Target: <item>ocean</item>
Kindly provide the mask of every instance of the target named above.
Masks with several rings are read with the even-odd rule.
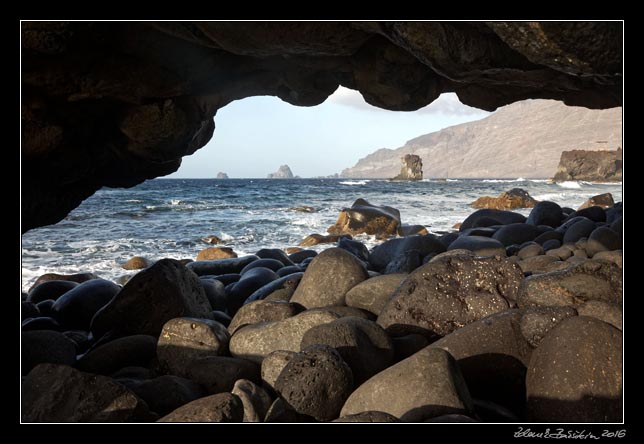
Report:
[[[86,200],[63,220],[56,224],[31,230],[22,236],[22,287],[25,292],[41,274],[50,272],[63,273],[93,272],[102,278],[113,279],[132,273],[121,268],[121,264],[134,256],[144,256],[153,260],[164,258],[194,258],[201,249],[209,247],[202,239],[213,234],[224,240],[219,246],[229,246],[240,255],[251,254],[262,248],[284,248],[298,245],[303,238],[312,233],[325,234],[327,228],[335,222],[340,211],[359,197],[377,205],[388,205],[400,209],[402,224],[423,224],[431,232],[446,232],[474,211],[468,204],[484,195],[496,196],[514,187],[524,188],[536,200],[550,200],[575,209],[593,195],[611,192],[616,202],[622,201],[622,184],[575,182],[551,183],[545,180],[518,180],[496,179],[450,179],[446,181],[394,182],[382,180],[330,179],[153,179],[129,189],[103,188]],[[373,236],[356,236],[371,248],[378,243]],[[302,206],[314,207],[316,212],[306,213],[290,210]],[[311,248],[321,250],[332,245],[324,244]],[[527,216],[531,209],[514,210]]]

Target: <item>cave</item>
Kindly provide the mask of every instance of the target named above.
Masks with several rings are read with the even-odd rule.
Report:
[[[445,92],[455,92],[462,103],[489,111],[513,102],[531,98],[557,99],[569,105],[600,109],[622,106],[623,26],[621,22],[140,22],[21,22],[21,186],[22,192],[21,231],[58,222],[101,187],[131,187],[146,180],[176,172],[183,158],[204,146],[213,136],[217,110],[238,99],[269,94],[296,106],[318,106],[340,86],[359,91],[369,104],[389,110],[412,111],[428,105]]]

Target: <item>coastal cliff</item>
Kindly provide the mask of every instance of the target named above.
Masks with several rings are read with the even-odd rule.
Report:
[[[391,180],[410,181],[417,181],[423,179],[422,160],[418,155],[407,154],[401,158],[402,166],[399,174]]]
[[[609,182],[618,182],[622,180],[622,148],[611,151],[593,151],[579,150],[565,151],[561,154],[561,158],[555,175],[554,180],[558,182],[575,180]]]
[[[279,167],[279,169],[274,173],[268,174],[267,178],[272,179],[289,179],[294,178],[294,176],[289,166],[287,165],[283,165]]]

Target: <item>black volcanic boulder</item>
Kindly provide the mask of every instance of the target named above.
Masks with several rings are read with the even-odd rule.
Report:
[[[244,304],[248,304],[255,301],[264,300],[270,297],[274,300],[278,299],[283,300],[289,300],[295,291],[304,274],[303,272],[300,271],[288,274],[270,282],[256,290],[252,294],[245,299]],[[291,267],[284,267],[283,270]]]
[[[89,330],[90,324],[96,312],[109,303],[116,294],[121,290],[120,286],[110,281],[102,279],[94,279],[83,283],[68,291],[57,299],[52,308],[52,316],[62,325],[70,329]]]
[[[574,243],[583,238],[587,238],[594,231],[597,226],[594,222],[584,217],[580,216],[576,219],[575,223],[566,230],[563,237],[563,243]]]
[[[375,247],[369,257],[369,265],[375,270],[381,272],[385,270],[390,262],[404,258],[407,253],[415,251],[420,257],[424,257],[430,254],[434,254],[444,252],[446,248],[444,244],[435,236],[431,234],[423,235],[413,235],[402,238],[390,239]],[[393,269],[389,272],[396,272]]]
[[[158,422],[171,422],[190,423],[194,422],[211,423],[231,423],[242,422],[244,415],[244,409],[243,404],[239,397],[230,393],[221,393],[200,398],[182,406],[163,417],[158,420]]]
[[[92,320],[91,330],[95,338],[99,338],[110,331],[114,337],[138,334],[146,334],[158,337],[165,323],[172,318],[187,316],[201,318],[208,318],[212,309],[197,275],[176,260],[163,259],[132,277],[119,293],[104,307],[98,311]]]
[[[279,249],[262,249],[257,251],[255,255],[261,259],[268,259],[268,258],[277,260],[281,262],[284,267],[289,266],[295,265],[295,263],[287,256],[285,252]]]
[[[449,245],[448,250],[462,249],[469,250],[480,256],[502,255],[504,258],[506,254],[505,249],[503,244],[497,240],[489,237],[470,235],[461,235]]]
[[[160,415],[165,415],[190,402],[208,395],[205,389],[198,384],[187,379],[172,375],[164,375],[153,379],[138,382],[129,387],[134,393],[146,402],[151,410]]]
[[[605,193],[593,196],[584,202],[577,210],[580,210],[594,206],[598,206],[605,209],[613,207],[615,203],[613,197],[611,193]]]
[[[259,383],[261,379],[261,368],[258,364],[245,359],[239,359],[226,356],[209,356],[196,359],[187,366],[187,372],[185,376],[189,379],[201,385],[211,394],[226,392],[230,392],[233,388],[236,381],[240,379],[247,379]]]
[[[369,252],[366,246],[361,242],[347,238],[348,237],[343,237],[338,240],[337,247],[345,250],[349,252],[355,256],[359,259],[363,261],[368,261],[369,256]]]
[[[72,423],[87,422],[142,422],[155,420],[157,416],[150,412],[147,404],[127,388],[108,377],[81,372],[66,365],[40,364],[29,373],[22,384],[22,422],[68,422]]]
[[[300,304],[307,308],[322,307],[336,305],[345,305],[345,295],[352,288],[368,278],[368,274],[362,263],[352,254],[340,248],[330,248],[317,255],[310,264],[291,298],[291,302]]]
[[[27,301],[36,304],[45,300],[56,300],[68,291],[79,285],[77,282],[60,280],[53,280],[49,281],[46,281],[33,288],[28,294]]]
[[[537,226],[525,223],[514,223],[505,225],[495,232],[492,238],[498,241],[505,246],[509,246],[515,244],[519,245],[528,241],[532,241],[542,233]]]
[[[526,222],[525,216],[515,212],[503,210],[489,209],[480,209],[470,214],[462,223],[459,230],[463,231],[469,228],[478,227],[482,227],[494,225],[504,225],[514,223],[522,223]],[[483,224],[478,224],[479,220],[485,218],[487,221]]]
[[[606,222],[606,213],[604,209],[598,206],[591,206],[593,207],[588,207],[577,211],[570,214],[567,218],[580,217],[585,217],[595,222]]]
[[[21,366],[22,376],[28,373],[39,364],[45,363],[73,365],[76,359],[76,348],[75,343],[59,332],[50,330],[40,330],[36,331],[26,331],[21,333]]]
[[[539,346],[533,353],[529,365],[526,379],[527,409],[526,419],[531,422],[589,422],[598,423],[623,421],[622,410],[622,333],[611,325],[593,318],[582,316],[575,316],[564,320],[555,327],[544,337]]]
[[[264,267],[255,267],[247,270],[241,277],[239,281],[233,284],[227,294],[227,312],[233,316],[250,296],[259,289],[281,278],[271,269]],[[271,259],[260,259],[260,261],[266,261]]]
[[[98,278],[98,276],[93,273],[81,273],[68,275],[53,273],[46,273],[38,278],[32,286],[29,291],[30,292],[42,283],[45,282],[54,280],[69,281],[78,283],[82,283],[89,280]]]
[[[538,225],[547,225],[551,227],[558,227],[561,223],[564,217],[562,209],[558,204],[550,201],[542,201],[537,204],[534,207],[531,211],[525,223],[537,226]]]
[[[348,306],[358,308],[368,311],[378,316],[396,289],[407,275],[403,273],[396,274],[390,274],[372,277],[360,283],[347,292],[346,297],[346,303]]]
[[[243,257],[211,260],[201,260],[188,263],[186,267],[199,276],[208,275],[219,275],[239,273],[245,266],[254,261],[260,259],[254,255],[248,255]]]
[[[591,257],[597,253],[603,251],[610,251],[622,249],[622,235],[606,227],[598,227],[590,235],[585,249],[588,255]]]
[[[203,278],[203,277],[199,279],[204,290],[207,298],[213,310],[220,310],[222,311],[226,309],[226,295],[225,288],[224,284],[220,281],[216,279],[212,278]]]
[[[455,254],[436,258],[413,272],[402,282],[378,317],[378,322],[391,336],[401,336],[411,333],[419,333],[432,338],[444,336],[459,328],[477,320],[495,313],[507,310],[515,301],[519,285],[523,278],[523,273],[519,267],[511,261],[497,257],[481,258],[463,254]]]
[[[350,208],[344,208],[341,212],[336,223],[328,228],[327,232],[331,234],[349,234],[353,235],[362,234],[376,235],[379,238],[385,238],[389,236],[395,236],[401,223],[400,213],[397,209],[387,206],[376,206],[371,204],[362,198],[356,200]]]
[[[77,368],[82,371],[96,374],[109,375],[125,367],[131,367],[135,366],[144,367],[148,367],[156,356],[157,340],[155,337],[147,335],[135,335],[124,337],[111,341],[92,349],[81,357],[78,361]]]
[[[296,315],[304,310],[303,306],[283,301],[274,301],[258,300],[244,305],[240,308],[232,319],[228,327],[228,332],[232,335],[240,328],[246,325],[265,322],[280,321]]]

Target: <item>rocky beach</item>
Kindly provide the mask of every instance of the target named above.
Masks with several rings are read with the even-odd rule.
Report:
[[[243,256],[219,247],[207,247],[196,260],[132,258],[124,267],[135,272],[119,283],[89,273],[41,275],[22,296],[22,421],[27,422],[591,422],[613,422],[622,420],[622,204],[609,195],[597,196],[575,209],[549,201],[531,201],[521,194],[532,208],[526,216],[514,211],[485,208],[474,211],[455,229],[436,235],[423,227],[404,224],[405,215],[395,208],[360,199],[341,211],[322,248],[263,248]],[[358,239],[366,233],[381,240],[370,248]]]

